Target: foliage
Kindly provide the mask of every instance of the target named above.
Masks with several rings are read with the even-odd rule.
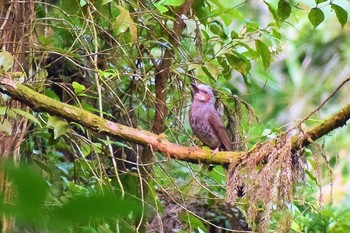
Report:
[[[193,1],[190,14],[180,16],[186,26],[178,36],[173,29],[179,16],[177,12],[185,0],[139,1],[81,1],[61,0],[36,3],[35,33],[37,42],[31,45],[34,52],[28,60],[32,65],[27,78],[35,89],[51,97],[80,107],[111,120],[130,126],[151,130],[157,113],[156,75],[163,72],[160,68],[166,53],[170,53],[169,77],[163,90],[166,94],[166,106],[169,111],[166,117],[164,134],[169,140],[184,145],[200,145],[192,135],[188,122],[188,108],[190,100],[189,83],[194,82],[206,83],[215,89],[218,98],[217,105],[223,114],[239,150],[244,150],[258,142],[263,142],[286,130],[279,125],[287,124],[304,116],[332,91],[341,78],[341,72],[348,61],[346,54],[348,46],[347,35],[341,28],[346,29],[348,3],[335,3],[331,1],[306,1],[300,4],[283,0],[262,2],[202,0]],[[3,214],[15,216],[18,221],[18,232],[24,231],[123,232],[145,231],[147,220],[149,230],[157,224],[155,230],[166,229],[193,232],[209,232],[210,226],[234,229],[227,217],[214,207],[225,200],[226,191],[224,169],[218,166],[209,172],[206,166],[173,160],[169,161],[162,155],[154,153],[153,174],[147,177],[141,164],[146,149],[129,143],[92,132],[79,125],[45,113],[27,112],[2,106],[0,113],[16,118],[17,114],[28,118],[31,123],[25,142],[21,145],[22,161],[18,166],[3,161],[2,165],[15,188],[16,198],[12,204],[1,202]],[[286,231],[344,232],[348,230],[349,208],[317,207],[314,191],[322,187],[323,168],[328,171],[331,165],[327,156],[322,162],[313,160],[319,155],[306,156],[308,164],[306,186],[314,186],[307,201],[294,195],[299,168],[292,167],[292,158],[279,156],[289,144],[282,140],[275,151],[265,151],[272,155],[264,168],[247,163],[249,171],[242,169],[239,177],[234,178],[234,183],[259,182],[262,189],[251,188],[247,193],[248,198],[263,198],[262,203],[247,207],[247,199],[238,199],[237,205],[252,227],[275,230],[284,225]],[[0,52],[1,73],[7,71],[13,62],[6,52]],[[170,209],[180,220],[175,223],[151,221],[165,215]],[[324,113],[333,112],[342,104],[345,94],[340,93],[334,100],[336,107],[329,106]],[[212,210],[213,219],[201,214],[194,202]],[[255,123],[252,105],[258,114],[261,123]],[[0,129],[10,134],[5,122],[1,122]],[[338,27],[337,33],[328,33],[330,27]],[[315,118],[305,123],[309,126],[319,119]],[[275,200],[278,196],[275,191],[285,199]],[[345,143],[339,144],[339,148],[346,148]],[[261,192],[270,186],[270,192]],[[289,218],[282,218],[286,212]],[[331,154],[336,154],[331,146]]]
[[[85,232],[95,229],[101,231],[112,232],[110,228],[118,222],[121,221],[118,227],[124,232],[132,232],[131,222],[140,215],[142,206],[140,201],[134,197],[130,196],[122,198],[120,192],[112,189],[114,186],[107,186],[103,187],[94,185],[82,186],[68,180],[64,177],[61,177],[61,183],[63,187],[57,187],[58,183],[50,182],[48,178],[44,179],[43,174],[40,174],[36,166],[23,163],[16,165],[8,161],[1,160],[1,170],[6,172],[15,190],[16,198],[11,204],[5,202],[1,199],[1,213],[10,216],[15,216],[18,222],[18,232],[24,229],[36,231],[44,231],[45,229],[51,232],[60,232],[72,229]],[[57,192],[59,188],[61,191]]]

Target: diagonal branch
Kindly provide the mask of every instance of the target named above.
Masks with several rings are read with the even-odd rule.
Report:
[[[239,162],[242,157],[249,152],[219,152],[213,155],[212,150],[198,147],[187,147],[178,145],[170,142],[162,135],[157,135],[150,132],[125,126],[102,118],[83,109],[54,100],[33,90],[26,86],[10,79],[7,77],[0,78],[0,92],[4,93],[17,100],[31,107],[34,111],[45,112],[61,117],[71,122],[79,123],[85,127],[97,132],[106,134],[127,141],[143,145],[149,145],[153,151],[157,151],[172,158],[196,163],[217,164],[226,164]],[[340,127],[344,126],[350,117],[350,104],[349,104],[333,116],[306,132],[304,137],[294,136],[292,146],[292,150],[297,150],[308,145],[314,141],[324,136],[330,132]]]

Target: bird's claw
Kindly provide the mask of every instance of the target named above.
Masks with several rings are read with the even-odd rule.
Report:
[[[219,146],[217,147],[213,150],[212,155],[215,155],[219,150]]]

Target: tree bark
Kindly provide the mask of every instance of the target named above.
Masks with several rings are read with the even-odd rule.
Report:
[[[174,26],[168,37],[168,41],[171,46],[167,48],[162,59],[161,63],[155,70],[157,71],[155,75],[155,93],[156,97],[155,106],[155,115],[153,120],[152,133],[159,134],[164,132],[166,123],[166,118],[168,114],[168,109],[166,105],[168,81],[171,74],[170,66],[172,65],[174,50],[178,45],[179,39],[184,28],[185,24],[181,16],[186,15],[190,12],[191,6],[194,0],[185,0],[176,13],[176,19],[174,23]],[[146,146],[144,148],[141,160],[142,166],[140,166],[141,172],[143,179],[148,180],[149,175],[154,171],[152,166],[154,158],[153,153],[154,148]],[[147,185],[143,185],[145,193],[147,192]]]
[[[164,132],[165,126],[165,121],[168,111],[166,104],[166,98],[168,91],[167,91],[169,76],[171,75],[170,68],[172,64],[172,54],[174,54],[174,48],[176,48],[180,42],[180,37],[182,32],[185,27],[185,24],[183,20],[183,15],[187,15],[190,10],[194,0],[186,0],[179,9],[176,13],[176,20],[174,24],[173,30],[169,33],[169,37],[168,42],[170,43],[171,47],[166,50],[164,56],[160,65],[157,69],[158,72],[155,75],[156,100],[155,105],[155,115],[152,130],[155,134],[159,134]]]
[[[9,52],[14,57],[14,63],[9,72],[20,72],[25,73],[26,59],[27,53],[31,40],[31,27],[35,16],[34,11],[34,0],[22,1],[17,1],[5,0],[0,2],[0,50]],[[20,145],[27,131],[27,119],[19,116],[15,119],[5,116],[0,116],[0,124],[6,124],[7,132],[0,131],[0,157],[5,157],[12,156],[14,160],[18,160]],[[7,181],[6,176],[3,171],[0,171],[0,193],[3,193],[5,202],[9,202],[13,199],[13,194],[11,186]],[[14,232],[14,219],[4,215],[1,220],[2,232]],[[11,99],[5,102],[3,99],[0,99],[0,105],[9,107],[9,108],[23,109],[22,103]]]

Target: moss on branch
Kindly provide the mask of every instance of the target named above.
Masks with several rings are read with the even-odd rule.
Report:
[[[30,88],[7,77],[0,78],[0,92],[4,93],[17,100],[31,107],[34,111],[45,112],[61,117],[71,122],[76,122],[94,131],[107,134],[114,137],[127,141],[137,143],[143,145],[149,145],[153,151],[157,151],[172,158],[196,163],[217,164],[222,164],[237,163],[243,156],[250,152],[219,152],[213,155],[211,150],[198,147],[187,147],[178,145],[170,142],[165,138],[159,135],[154,134],[148,131],[129,127],[107,120],[85,110],[50,98],[33,90]],[[299,135],[294,136],[291,150],[297,150],[324,136],[335,129],[345,125],[350,116],[350,105],[348,105],[333,116],[308,131],[304,133],[304,138]]]

